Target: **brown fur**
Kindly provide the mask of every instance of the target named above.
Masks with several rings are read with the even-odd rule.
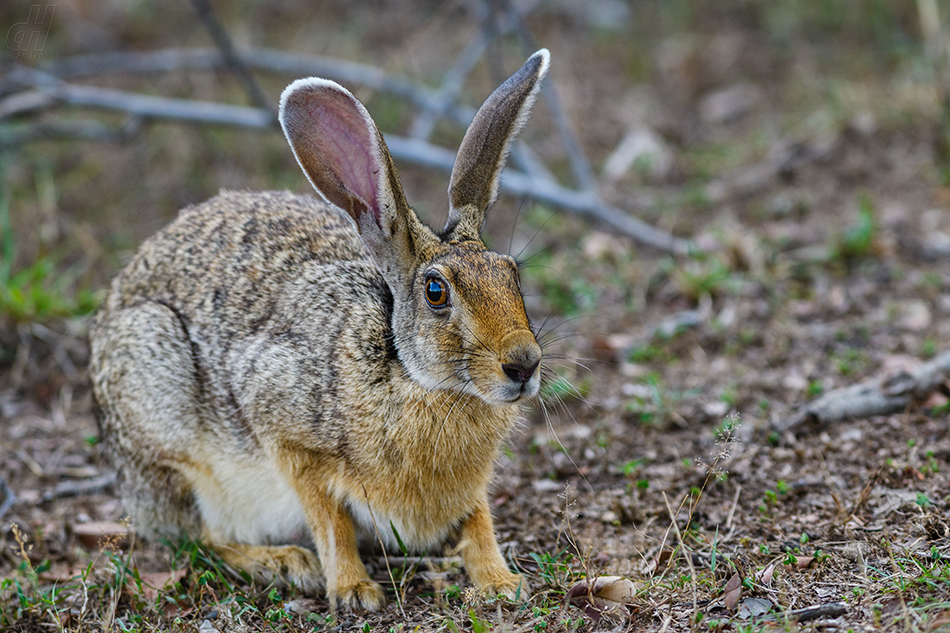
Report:
[[[298,160],[316,187],[336,208],[309,197],[277,192],[228,192],[182,212],[178,219],[144,243],[129,265],[117,276],[93,326],[91,370],[103,441],[119,472],[125,504],[142,530],[204,537],[228,563],[267,579],[283,579],[311,592],[324,586],[332,602],[378,610],[385,603],[382,588],[370,579],[356,549],[360,538],[381,538],[391,546],[397,539],[415,550],[429,548],[454,535],[472,580],[482,590],[516,596],[524,581],[507,569],[495,539],[486,493],[499,448],[517,420],[520,403],[538,393],[540,351],[526,315],[513,259],[487,250],[471,229],[480,226],[486,207],[453,209],[442,238],[420,223],[406,203],[386,146],[362,105],[338,85],[314,79],[292,83],[282,99],[281,120]],[[536,55],[484,105],[475,121],[502,121],[504,133],[469,132],[460,153],[460,165],[488,159],[486,191],[468,196],[486,206],[494,200],[500,164],[547,67],[546,51]],[[444,307],[430,307],[426,292],[433,279],[446,286],[449,299]]]

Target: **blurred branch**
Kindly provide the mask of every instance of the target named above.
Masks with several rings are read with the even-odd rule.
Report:
[[[69,104],[123,112],[147,118],[156,118],[261,128],[275,127],[276,123],[268,111],[263,109],[201,101],[151,96],[98,87],[84,86],[67,83],[47,73],[17,65],[7,76],[7,80],[35,88],[37,93],[36,103],[44,103],[39,94],[48,98],[43,107],[49,104],[50,100]],[[0,113],[7,111],[6,102],[13,96],[0,102]]]
[[[455,103],[443,101],[443,94],[439,91],[402,77],[390,75],[376,67],[356,62],[320,56],[290,53],[269,48],[252,48],[241,52],[241,60],[255,69],[290,76],[321,76],[349,85],[357,84],[373,90],[396,95],[406,99],[435,116],[445,116],[460,126],[467,126],[475,115],[475,109]],[[162,73],[185,70],[227,70],[218,49],[199,48],[184,50],[173,49],[148,52],[114,52],[77,55],[42,64],[41,69],[62,79],[78,78],[114,73],[142,74],[147,73]],[[522,141],[516,141],[511,160],[522,169],[539,177],[553,178],[549,172]]]
[[[940,113],[933,145],[938,164],[942,171],[942,177],[945,183],[948,177],[947,171],[950,164],[950,52],[947,48],[947,42],[944,36],[937,0],[917,0],[917,7],[928,60],[931,67]]]
[[[161,51],[153,53],[116,53],[78,56],[43,65],[43,71],[16,65],[0,82],[0,94],[8,92],[11,85],[21,90],[0,101],[0,118],[64,104],[128,113],[137,126],[144,120],[158,119],[274,130],[276,123],[269,109],[138,94],[119,90],[73,84],[62,80],[62,76],[82,76],[107,72],[160,72],[185,68],[225,68],[219,51],[211,49],[189,51]],[[513,154],[513,161],[520,169],[508,168],[503,175],[501,190],[512,195],[530,197],[603,224],[607,227],[642,244],[670,253],[685,254],[696,250],[695,245],[654,227],[603,201],[593,187],[577,190],[561,186],[525,145],[520,144]],[[240,56],[250,66],[292,75],[320,75],[401,95],[434,112],[444,112],[460,124],[467,125],[474,116],[474,109],[452,104],[453,99],[447,99],[460,79],[453,78],[439,91],[388,74],[374,67],[341,60],[293,54],[263,49],[251,49]],[[419,139],[385,135],[394,159],[451,172],[455,158],[455,153]],[[41,126],[12,133],[7,142],[27,142],[49,138],[83,138],[111,140],[124,132],[83,122],[67,126]],[[461,77],[480,47],[477,42],[457,62],[455,72]],[[641,197],[644,206],[654,203]],[[581,152],[576,142],[574,152]]]
[[[232,44],[230,37],[218,19],[211,6],[209,0],[191,0],[196,12],[218,48],[225,63],[243,85],[252,103],[261,108],[270,112],[273,119],[276,123],[277,115],[270,101],[266,96],[248,68],[236,53]]]
[[[413,138],[422,139],[428,138],[435,124],[457,99],[461,92],[466,78],[481,58],[487,46],[488,40],[484,30],[480,30],[470,42],[456,60],[453,66],[445,76],[441,87],[435,95],[437,102],[422,107],[421,111],[417,114],[410,127],[409,136]]]
[[[682,255],[697,251],[697,247],[687,240],[677,238],[644,222],[637,219],[619,208],[605,204],[598,196],[589,192],[568,189],[553,181],[533,177],[525,172],[509,169],[503,171],[500,189],[510,195],[524,196],[568,210],[580,216],[600,222],[612,229],[643,244],[662,251]],[[444,148],[434,146],[425,141],[386,134],[385,139],[393,157],[424,166],[451,172],[456,153]]]
[[[137,116],[130,116],[124,125],[110,126],[95,120],[83,120],[79,121],[67,120],[18,125],[0,126],[0,149],[13,148],[34,142],[53,140],[82,140],[112,143],[124,142],[135,136],[142,127],[142,118]]]
[[[321,76],[349,85],[357,84],[373,90],[396,94],[425,109],[438,110],[441,102],[438,91],[405,78],[391,75],[376,67],[362,63],[316,55],[299,54],[266,48],[251,48],[241,52],[241,60],[250,67],[258,70],[297,77],[306,76]],[[66,79],[113,73],[163,73],[182,70],[227,70],[219,50],[212,48],[174,49],[149,52],[114,52],[77,55],[43,64],[39,68],[52,75]],[[472,121],[475,109],[454,104],[444,113],[463,126]]]
[[[547,106],[553,117],[569,159],[574,176],[580,188],[586,191],[596,192],[598,188],[596,179],[589,161],[564,112],[553,81],[542,82],[541,90]],[[510,0],[501,0],[515,24],[518,35],[521,40],[526,54],[531,54],[540,48],[524,21],[523,16]]]

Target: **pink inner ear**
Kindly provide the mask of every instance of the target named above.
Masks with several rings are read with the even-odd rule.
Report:
[[[309,118],[308,127],[313,130],[312,139],[316,146],[318,158],[324,165],[348,191],[349,195],[358,197],[365,207],[373,211],[377,224],[381,221],[377,201],[377,191],[380,166],[374,151],[376,141],[367,121],[347,95],[340,94],[331,90],[323,89],[313,92],[306,105],[307,114]]]

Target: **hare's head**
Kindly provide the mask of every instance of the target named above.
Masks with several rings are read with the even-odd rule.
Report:
[[[332,81],[315,78],[296,80],[282,94],[279,119],[299,163],[315,188],[325,199],[348,213],[394,296],[392,327],[398,355],[412,378],[428,389],[454,390],[475,395],[490,404],[500,405],[535,396],[539,391],[541,351],[525,311],[516,262],[510,257],[488,250],[480,239],[485,213],[497,197],[499,178],[511,141],[523,125],[549,63],[549,53],[542,49],[488,98],[477,113],[462,142],[450,179],[448,224],[437,234],[421,223],[407,203],[388,148],[366,109],[351,93]]]

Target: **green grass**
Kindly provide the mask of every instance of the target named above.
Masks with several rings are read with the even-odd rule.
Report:
[[[95,310],[101,299],[100,294],[84,288],[75,289],[79,270],[75,268],[60,272],[54,259],[47,256],[39,256],[30,264],[17,268],[17,245],[10,216],[11,196],[9,190],[5,187],[0,197],[0,317],[6,316],[18,323],[50,320],[56,318],[70,318],[85,315]],[[0,182],[4,176],[0,168]]]
[[[849,265],[860,259],[868,258],[874,255],[878,247],[878,223],[875,215],[873,203],[869,195],[865,194],[860,197],[859,202],[858,215],[855,223],[837,235],[829,248],[829,259]]]

